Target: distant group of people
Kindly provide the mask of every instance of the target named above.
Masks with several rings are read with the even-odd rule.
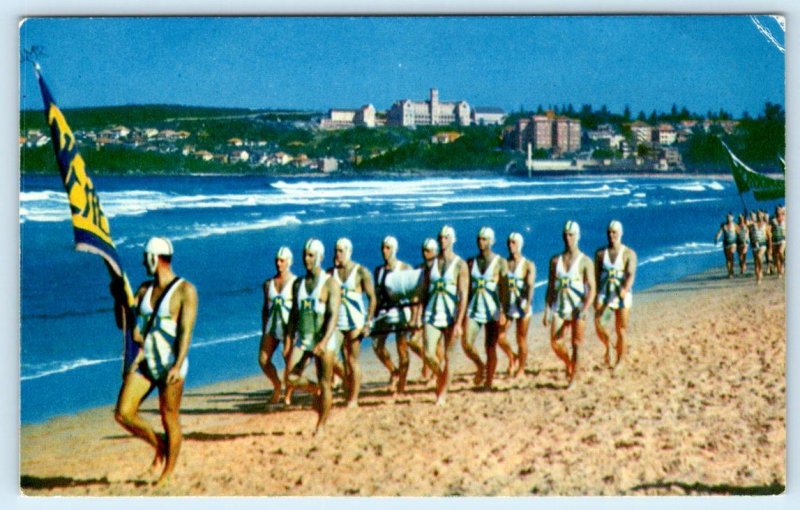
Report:
[[[513,378],[525,372],[527,357],[527,341],[536,272],[535,264],[521,253],[525,239],[515,231],[507,236],[508,257],[503,257],[494,252],[495,232],[486,225],[476,233],[477,254],[465,261],[453,251],[457,232],[450,226],[443,226],[436,239],[426,238],[421,245],[422,262],[415,267],[398,259],[398,239],[387,235],[380,246],[384,262],[371,272],[352,259],[353,247],[351,240],[341,237],[335,244],[333,267],[323,271],[324,247],[320,239],[308,239],[302,248],[305,276],[296,276],[291,272],[292,252],[286,245],[279,248],[275,256],[276,274],[263,283],[262,333],[258,363],[274,386],[271,403],[289,402],[297,388],[314,394],[318,419],[315,433],[321,433],[331,411],[334,377],[340,377],[347,407],[357,407],[361,384],[360,349],[363,338],[372,337],[374,353],[389,373],[389,391],[403,393],[407,385],[410,351],[418,355],[423,364],[422,380],[435,379],[436,405],[444,405],[451,377],[454,348],[459,341],[467,358],[475,365],[474,385],[491,390],[498,367],[497,347],[508,357],[507,371]],[[597,251],[593,260],[579,250],[580,228],[576,222],[568,221],[563,230],[564,252],[553,257],[550,263],[543,324],[550,327],[551,347],[565,365],[568,384],[572,383],[578,364],[578,348],[583,338],[587,319],[594,310],[596,331],[605,348],[605,363],[610,367],[616,366],[623,354],[636,267],[636,252],[622,244],[622,223],[613,220],[607,227],[608,245]],[[387,283],[394,273],[415,271],[419,278],[415,291],[400,295]],[[282,342],[285,372],[280,376],[271,358]],[[394,364],[385,342],[392,333],[396,340],[398,363]],[[484,332],[485,360],[475,345],[480,332]],[[312,360],[316,369],[316,381],[309,380],[304,373]],[[507,337],[512,322],[515,326],[516,353]],[[609,355],[614,335],[614,363]]]
[[[497,346],[508,356],[508,372],[513,378],[524,373],[527,359],[527,338],[533,300],[536,266],[522,254],[524,239],[518,231],[507,236],[508,257],[494,253],[495,234],[492,228],[484,226],[477,233],[477,255],[465,261],[453,252],[457,232],[450,226],[443,226],[436,239],[428,238],[422,244],[422,262],[415,268],[397,258],[398,240],[389,235],[380,243],[384,262],[372,272],[352,260],[353,245],[346,237],[336,241],[333,267],[322,270],[325,250],[320,239],[307,239],[302,251],[305,274],[297,277],[290,271],[294,256],[286,245],[278,249],[275,258],[276,275],[265,281],[259,363],[274,386],[272,403],[291,402],[292,392],[299,389],[312,393],[318,418],[314,434],[322,433],[332,407],[334,375],[341,379],[347,406],[357,407],[361,383],[360,348],[363,338],[372,337],[375,354],[389,372],[390,391],[404,393],[408,377],[410,350],[423,360],[423,379],[435,378],[436,405],[444,405],[452,373],[452,361],[457,340],[475,366],[474,385],[491,390],[497,369]],[[121,305],[127,301],[121,282],[112,285],[118,325],[135,324],[133,339],[143,348],[122,382],[114,417],[123,427],[155,448],[152,468],[161,472],[157,482],[162,485],[173,472],[182,441],[179,411],[188,364],[188,350],[197,313],[198,296],[195,286],[172,272],[173,245],[167,238],[153,237],[145,245],[143,263],[152,280],[144,281],[136,291],[132,308]],[[550,327],[551,348],[564,363],[569,386],[577,370],[578,352],[592,307],[597,334],[605,347],[605,363],[612,368],[622,359],[636,269],[636,253],[621,243],[623,229],[620,221],[611,221],[607,228],[608,244],[597,251],[593,260],[579,250],[580,226],[569,220],[563,228],[564,251],[550,260],[543,324]],[[159,390],[159,408],[165,433],[162,437],[139,414],[140,404],[153,389]],[[280,345],[287,367],[281,377],[271,359]],[[396,367],[386,347],[387,336],[395,334],[399,361]],[[403,274],[415,282],[400,291],[387,281]],[[481,330],[485,331],[485,361],[474,344]],[[516,353],[506,338],[512,322],[516,327]],[[314,362],[317,380],[311,381],[304,375],[308,364]],[[613,364],[610,353],[614,329],[616,333]]]
[[[760,284],[763,280],[764,266],[766,262],[768,274],[776,274],[782,278],[785,270],[786,236],[786,213],[785,206],[780,205],[776,207],[773,217],[763,210],[753,211],[748,214],[740,214],[735,222],[733,213],[728,213],[725,221],[721,225],[715,237],[715,245],[722,239],[728,277],[732,278],[734,274],[735,257],[738,256],[740,275],[744,275],[747,268],[747,254],[749,246],[752,253],[756,283]]]

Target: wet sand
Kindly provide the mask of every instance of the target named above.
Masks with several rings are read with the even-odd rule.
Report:
[[[420,362],[412,353],[410,392],[392,399],[384,389],[387,375],[368,348],[362,353],[365,383],[359,409],[345,409],[338,393],[324,438],[312,437],[316,416],[306,395],[298,394],[292,407],[267,406],[271,390],[265,378],[258,377],[189,390],[184,397],[181,420],[186,435],[176,471],[167,487],[152,487],[153,476],[145,472],[153,453],[145,444],[128,436],[113,420],[110,406],[21,428],[21,486],[27,495],[127,495],[286,496],[331,495],[394,496],[483,495],[597,495],[776,494],[785,486],[786,418],[785,389],[785,296],[783,280],[768,276],[758,288],[751,277],[729,280],[716,270],[636,294],[631,318],[629,351],[615,372],[604,367],[602,346],[591,326],[580,352],[580,364],[574,385],[565,389],[563,364],[553,355],[539,313],[530,322],[528,372],[515,380],[501,373],[494,392],[473,390],[470,365],[458,346],[456,376],[445,408],[435,407],[432,385],[419,384]],[[144,417],[157,425],[156,398],[150,397],[143,408]],[[500,353],[499,369],[504,369],[508,360]]]

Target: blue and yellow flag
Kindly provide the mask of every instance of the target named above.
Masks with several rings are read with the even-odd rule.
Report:
[[[128,372],[139,351],[139,347],[133,340],[134,323],[132,310],[134,299],[127,277],[122,268],[120,259],[111,236],[108,219],[103,212],[96,190],[91,179],[86,172],[85,163],[77,148],[76,140],[63,114],[56,104],[42,76],[38,64],[34,64],[43,99],[46,121],[50,128],[55,155],[64,187],[69,201],[76,250],[97,254],[104,258],[112,283],[112,288],[117,306],[123,307],[121,327],[124,331],[123,377]]]

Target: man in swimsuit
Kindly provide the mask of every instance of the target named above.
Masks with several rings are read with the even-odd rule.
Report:
[[[453,252],[453,245],[456,240],[455,230],[449,226],[444,226],[439,234],[440,253],[426,270],[423,279],[423,291],[425,359],[437,377],[436,390],[436,405],[444,405],[451,374],[450,360],[455,342],[462,334],[462,326],[466,311],[469,281],[467,266],[462,259]],[[436,356],[440,341],[444,341],[443,358],[441,364]]]
[[[775,215],[770,224],[770,234],[772,249],[773,259],[776,271],[779,277],[783,277],[784,273],[785,259],[786,237],[785,206],[776,206]]]
[[[282,355],[288,368],[288,358],[291,347],[288,324],[293,302],[293,284],[295,276],[290,269],[292,262],[292,252],[287,246],[281,246],[275,256],[276,275],[263,283],[264,302],[262,309],[262,334],[259,352],[259,364],[267,377],[272,383],[274,388],[270,404],[276,404],[280,400],[282,385],[276,369],[271,359],[274,352],[280,342],[284,343]],[[286,370],[284,378],[289,374]]]
[[[564,362],[566,368],[567,388],[571,385],[576,372],[578,361],[578,348],[584,337],[586,319],[595,295],[595,278],[592,260],[579,250],[580,228],[575,221],[567,221],[563,229],[564,253],[553,256],[550,262],[547,292],[545,298],[545,311],[543,319],[544,326],[551,326],[550,338],[551,346],[556,355]],[[561,344],[567,328],[571,329],[571,353]],[[551,313],[552,319],[548,320]]]
[[[722,223],[715,237],[715,245],[719,242],[720,237],[723,237],[723,249],[726,262],[726,266],[728,274],[728,278],[732,278],[734,274],[734,257],[736,248],[737,230],[737,226],[734,222],[734,218],[733,214],[729,212],[726,218],[726,222]]]
[[[381,248],[384,264],[375,268],[374,274],[376,286],[377,306],[377,314],[372,331],[373,349],[377,357],[390,373],[389,391],[393,393],[397,391],[404,394],[407,379],[409,364],[409,335],[411,327],[412,311],[412,300],[403,300],[399,303],[393,303],[385,284],[387,276],[394,271],[413,269],[410,265],[397,259],[398,241],[394,236],[386,236],[381,244]],[[398,355],[399,368],[395,368],[390,355],[385,345],[389,334],[394,334]],[[422,351],[418,350],[417,354],[422,355]]]
[[[477,366],[474,381],[476,386],[485,381],[484,388],[491,389],[497,363],[497,346],[500,330],[505,328],[506,322],[505,312],[507,292],[505,286],[506,282],[503,276],[508,270],[504,259],[491,250],[495,240],[494,230],[485,226],[479,230],[476,241],[479,252],[477,256],[467,261],[470,279],[469,298],[465,323],[465,333],[462,339],[462,346],[466,355]],[[487,360],[485,365],[473,345],[482,327],[484,329],[485,347]],[[509,358],[509,373],[514,364],[514,355],[506,342],[504,350]]]
[[[769,230],[769,226],[762,211],[759,211],[751,216],[752,221],[749,234],[754,261],[754,270],[757,284],[761,283],[763,276],[763,265],[765,256],[771,243],[771,238]]]
[[[746,271],[746,263],[748,247],[748,242],[749,238],[748,233],[748,227],[746,219],[744,215],[740,214],[738,218],[736,241],[736,246],[739,260],[740,274],[742,277]]]
[[[144,252],[144,266],[153,279],[142,283],[135,294],[136,325],[133,339],[142,346],[139,356],[125,376],[118,398],[115,411],[115,419],[124,428],[155,448],[155,457],[151,465],[151,470],[156,470],[163,462],[163,469],[156,484],[163,485],[174,470],[182,442],[179,414],[184,382],[188,369],[188,351],[196,318],[198,299],[195,287],[189,282],[174,275],[171,265],[173,246],[167,238],[153,237],[147,242]],[[165,440],[156,434],[151,425],[139,415],[140,405],[153,388],[157,388],[159,395],[159,410],[165,433]],[[124,311],[116,305],[115,310],[119,318]]]
[[[294,301],[289,323],[290,327],[290,337],[297,337],[290,356],[287,386],[301,388],[315,395],[315,405],[318,416],[315,435],[321,435],[330,413],[332,402],[332,384],[335,359],[342,346],[342,337],[336,330],[340,301],[340,288],[338,282],[321,269],[321,265],[324,255],[324,247],[320,241],[312,238],[307,241],[304,247],[303,258],[306,274],[303,278],[295,279],[293,287]],[[302,376],[308,361],[313,358],[315,362],[317,379],[316,383],[311,383]]]
[[[608,246],[597,250],[595,258],[595,276],[598,283],[598,289],[595,307],[595,323],[597,334],[605,349],[604,360],[608,368],[615,368],[621,360],[624,351],[629,315],[632,304],[632,289],[635,278],[637,262],[637,257],[634,251],[622,243],[623,228],[621,222],[614,220],[609,223],[607,230]],[[609,351],[611,334],[608,327],[612,315],[614,316],[617,340],[615,345],[616,359],[612,367]]]
[[[426,359],[424,341],[424,304],[420,299],[413,301],[411,322],[412,328],[412,333],[409,339],[408,344],[412,351],[419,354],[423,362],[421,377],[422,381],[426,382],[430,380],[435,370]],[[437,260],[439,252],[439,246],[436,240],[432,238],[426,238],[423,242],[421,248],[423,262],[417,266],[423,273],[423,280],[425,274],[430,268],[433,263]],[[437,344],[436,359],[439,366],[443,362],[444,356],[443,344]],[[423,281],[423,293],[425,289]]]
[[[345,378],[347,407],[357,407],[362,377],[359,361],[361,340],[370,334],[376,301],[372,279],[367,268],[351,260],[353,248],[351,241],[346,238],[340,238],[336,243],[334,266],[328,271],[341,288],[341,297],[337,325],[338,333],[343,336],[345,367]],[[367,310],[365,312],[364,299],[365,294],[369,302]]]
[[[524,240],[520,233],[515,232],[510,234],[507,240],[508,251],[506,281],[506,312],[507,322],[506,327],[501,329],[500,345],[506,342],[507,333],[511,323],[515,323],[517,347],[517,364],[514,377],[523,374],[526,366],[528,349],[527,340],[534,290],[536,270],[534,262],[527,259],[521,254]]]

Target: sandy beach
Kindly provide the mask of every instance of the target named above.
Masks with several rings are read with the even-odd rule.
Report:
[[[266,406],[271,390],[265,378],[258,377],[186,391],[181,414],[185,440],[174,477],[166,487],[152,488],[153,477],[145,472],[153,453],[145,444],[130,437],[114,422],[110,406],[21,428],[21,488],[26,495],[137,495],[278,496],[341,495],[382,496],[497,495],[509,496],[556,495],[771,494],[782,492],[785,484],[785,354],[786,350],[784,281],[770,276],[758,288],[751,277],[727,280],[719,269],[636,294],[631,320],[629,352],[616,372],[603,368],[602,346],[592,328],[588,330],[575,383],[565,390],[563,367],[550,348],[539,313],[530,322],[528,373],[513,380],[501,374],[492,393],[472,389],[470,367],[458,347],[456,376],[446,407],[435,407],[432,387],[417,383],[421,363],[412,355],[410,393],[392,399],[383,389],[387,378],[370,349],[364,350],[365,380],[360,409],[344,409],[341,394],[337,395],[325,438],[311,437],[316,418],[307,395],[298,395],[290,408]],[[156,399],[149,397],[143,416],[157,424]],[[505,369],[506,358],[500,353],[500,369]]]

